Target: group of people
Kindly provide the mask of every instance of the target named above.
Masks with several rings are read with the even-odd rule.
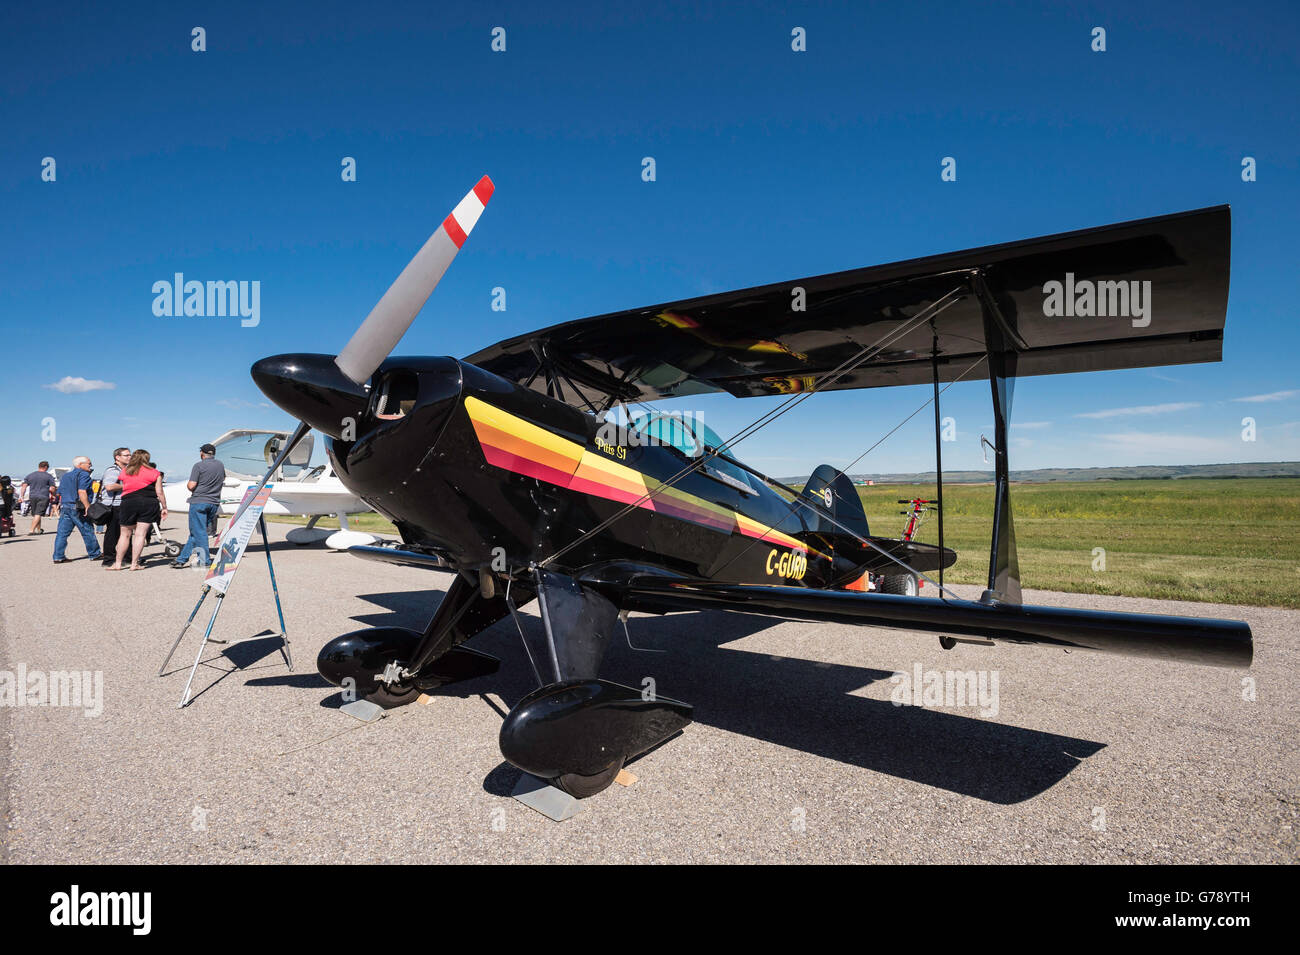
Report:
[[[43,534],[41,519],[49,514],[57,513],[59,505],[57,481],[49,472],[49,461],[41,461],[37,470],[28,475],[18,489],[14,488],[10,476],[0,474],[0,526],[10,536],[16,536],[14,516],[21,512],[32,519],[29,534]]]
[[[141,555],[153,527],[167,518],[168,509],[162,471],[154,467],[148,450],[122,447],[115,449],[112,461],[95,480],[92,476],[93,462],[85,455],[74,458],[71,469],[57,480],[50,472],[48,460],[40,462],[37,470],[26,476],[16,492],[9,477],[0,475],[0,515],[9,520],[12,535],[13,514],[21,501],[26,501],[31,522],[28,534],[43,534],[42,519],[48,513],[58,515],[53,554],[54,564],[68,563],[67,544],[74,530],[80,532],[88,557],[112,571],[142,569]],[[193,466],[187,485],[189,492],[189,538],[171,566],[185,568],[196,552],[202,567],[210,562],[209,539],[215,532],[226,472],[210,443],[200,447],[200,460]],[[102,548],[96,536],[96,526],[103,526],[104,539]]]

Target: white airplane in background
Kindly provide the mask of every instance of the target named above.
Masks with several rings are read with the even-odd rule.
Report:
[[[372,510],[363,501],[344,486],[328,463],[310,466],[314,435],[308,433],[273,477],[272,496],[263,511],[268,515],[301,515],[310,517],[309,523],[288,531],[287,539],[294,544],[305,545],[325,540],[328,548],[341,550],[360,544],[372,544],[378,539],[370,534],[349,530],[346,514]],[[212,442],[216,450],[215,457],[225,465],[227,475],[220,510],[223,515],[233,515],[249,487],[257,484],[290,435],[288,431],[237,429],[225,433]],[[169,508],[173,512],[188,512],[189,491],[187,487],[187,479],[163,485]],[[315,525],[321,516],[337,516],[341,530],[317,529]]]

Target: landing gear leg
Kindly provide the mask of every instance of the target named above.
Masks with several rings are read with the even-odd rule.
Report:
[[[641,690],[597,679],[597,674],[618,613],[617,607],[597,592],[568,577],[541,570],[537,576],[537,591],[546,638],[546,660],[537,662],[549,681],[522,699],[507,716],[500,733],[500,749],[510,763],[578,799],[598,794],[612,784],[625,763],[676,734],[691,721],[692,709],[688,704],[643,694]]]
[[[332,684],[354,688],[357,696],[387,709],[415,702],[421,693],[452,683],[496,672],[500,661],[494,656],[460,645],[508,613],[503,597],[483,600],[477,583],[457,575],[423,633],[405,628],[382,627],[359,630],[336,638],[321,649],[317,663],[320,674]],[[531,599],[531,592],[522,593],[522,600]]]

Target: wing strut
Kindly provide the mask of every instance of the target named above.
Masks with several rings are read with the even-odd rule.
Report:
[[[939,338],[936,330],[933,337],[932,354],[933,386],[933,396],[935,427],[935,444],[938,518],[938,545],[942,554],[944,550],[943,505],[943,477],[941,444],[942,440],[940,400],[941,392],[939,385]],[[942,560],[938,569],[938,586],[941,599],[943,594],[944,566]]]
[[[971,283],[982,307],[995,428],[995,502],[987,587],[980,599],[985,603],[1022,604],[1019,568],[1009,490],[1008,434],[1018,355],[1017,343],[1022,341],[999,307],[980,272],[975,272]]]

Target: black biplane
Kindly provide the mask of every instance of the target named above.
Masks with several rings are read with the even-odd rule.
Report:
[[[402,705],[435,686],[495,671],[498,661],[463,644],[528,601],[538,599],[544,637],[521,634],[540,685],[509,712],[499,734],[507,761],[581,798],[606,788],[624,764],[690,723],[691,706],[599,679],[602,656],[621,614],[708,609],[934,632],[946,648],[958,641],[1030,643],[1228,666],[1249,666],[1253,639],[1245,622],[1022,605],[1010,495],[1007,436],[1016,377],[1220,360],[1229,276],[1230,210],[1218,207],[668,303],[561,324],[494,345],[467,357],[388,358],[463,243],[493,191],[485,176],[420,250],[339,355],[289,354],[259,360],[251,374],[268,397],[302,422],[281,457],[312,427],[322,432],[339,479],[399,529],[402,546],[352,548],[361,558],[453,570],[456,576],[423,632],[382,626],[346,634],[324,646],[317,663],[322,676],[386,707]],[[959,599],[941,580],[957,555],[943,545],[941,505],[938,545],[873,536],[856,489],[844,473],[824,464],[797,490],[742,464],[732,448],[753,430],[819,391],[929,383],[938,425],[940,387],[969,376],[989,379],[995,420],[996,492],[986,590],[979,600]],[[752,426],[727,441],[687,419],[650,412],[617,424],[608,413],[619,406],[714,392],[785,398]],[[1048,287],[1080,296],[1067,318],[1044,306]],[[922,598],[898,583],[933,582],[938,595]]]

